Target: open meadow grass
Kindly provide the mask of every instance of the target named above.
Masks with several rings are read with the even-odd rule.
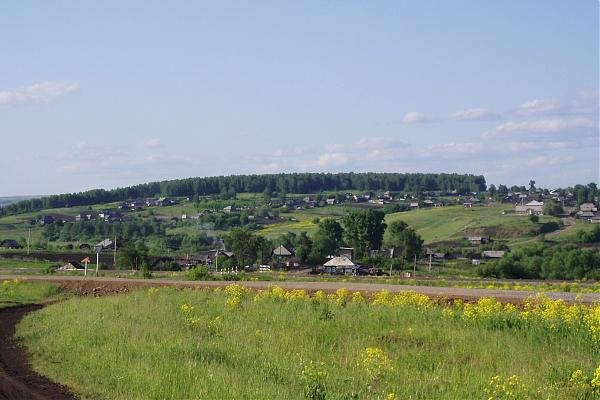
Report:
[[[520,216],[509,212],[514,210],[514,206],[508,205],[499,205],[495,206],[484,206],[469,208],[461,206],[451,206],[435,208],[426,208],[405,212],[390,214],[386,217],[386,224],[399,219],[415,229],[422,237],[426,244],[444,241],[461,239],[467,236],[488,235],[495,239],[506,239],[510,242],[519,240],[524,237],[534,237],[534,232],[537,226],[525,216]],[[554,217],[545,216],[540,218],[540,222],[559,221]],[[502,214],[503,211],[508,213]]]
[[[238,285],[230,285],[224,290],[181,290],[166,288],[151,288],[124,295],[99,298],[76,298],[47,307],[26,317],[18,327],[17,335],[31,353],[34,369],[54,380],[67,385],[84,399],[479,399],[593,399],[600,394],[600,307],[571,306],[541,297],[530,300],[521,309],[486,298],[472,305],[458,301],[450,304],[437,304],[425,296],[414,293],[391,294],[382,291],[369,300],[359,293],[351,294],[344,290],[328,295],[319,291],[311,296],[300,290],[286,291],[276,287],[264,291],[250,292]]]
[[[59,295],[59,290],[57,286],[43,282],[27,282],[17,279],[0,281],[0,308],[22,304],[33,303],[55,298]]]

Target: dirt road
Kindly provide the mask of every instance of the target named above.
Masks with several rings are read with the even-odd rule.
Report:
[[[339,282],[291,282],[279,281],[269,282],[246,281],[237,283],[250,288],[263,289],[273,286],[279,286],[286,289],[302,289],[310,291],[324,290],[328,293],[344,287],[350,291],[373,292],[384,290],[391,292],[412,291],[434,297],[455,298],[461,298],[467,300],[475,300],[482,297],[492,297],[504,302],[520,303],[528,297],[538,292],[532,291],[526,291],[440,287],[363,283]],[[98,277],[66,276],[24,276],[0,275],[0,281],[17,278],[33,281],[43,281],[52,282],[65,289],[84,295],[128,292],[139,287],[164,286],[199,288],[205,287],[210,288],[223,287],[233,282],[219,281],[188,281],[161,279],[133,279]],[[578,301],[589,304],[600,301],[600,293],[587,293],[583,294],[563,292],[546,292],[547,297],[554,299],[562,299],[568,302]]]
[[[14,340],[15,327],[25,314],[43,307],[39,305],[26,305],[0,309],[0,400],[22,400],[26,399],[37,400],[53,400],[76,399],[73,395],[65,388],[35,373],[30,366],[25,352]]]

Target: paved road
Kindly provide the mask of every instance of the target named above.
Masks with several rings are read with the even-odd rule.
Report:
[[[238,283],[249,288],[264,289],[273,286],[279,286],[286,289],[302,289],[310,291],[322,290],[331,292],[344,287],[350,291],[375,292],[386,289],[391,292],[412,291],[435,297],[474,299],[482,297],[493,297],[506,302],[521,302],[530,296],[539,293],[534,291],[501,290],[489,289],[475,289],[444,287],[422,286],[364,283],[338,282],[287,282],[283,281],[271,282],[243,281]],[[36,276],[0,275],[0,281],[15,278],[33,281],[44,281],[53,282],[66,287],[75,287],[84,285],[89,288],[96,286],[108,286],[132,289],[138,287],[161,286],[190,287],[205,287],[209,288],[222,287],[234,282],[216,281],[188,281],[161,279],[135,279],[100,277],[64,276]],[[600,293],[589,293],[581,294],[565,292],[545,292],[548,297],[554,299],[562,299],[568,302],[580,301],[587,304],[600,303]]]

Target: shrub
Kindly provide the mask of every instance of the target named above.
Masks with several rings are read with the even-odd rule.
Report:
[[[205,280],[208,276],[208,271],[207,267],[203,266],[197,266],[188,271],[187,275],[188,279],[193,280]]]

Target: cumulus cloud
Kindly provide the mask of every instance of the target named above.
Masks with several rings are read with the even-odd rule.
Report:
[[[409,112],[404,115],[402,122],[407,124],[422,123],[427,123],[436,122],[437,118],[433,116],[418,112]]]
[[[450,119],[457,121],[476,121],[495,120],[500,119],[500,115],[488,109],[484,108],[471,108],[457,111],[451,114]]]
[[[68,82],[59,81],[57,82],[47,82],[39,83],[17,89],[0,91],[0,106],[10,106],[37,103],[47,103],[57,99],[58,98],[76,91],[80,88],[77,84]]]

